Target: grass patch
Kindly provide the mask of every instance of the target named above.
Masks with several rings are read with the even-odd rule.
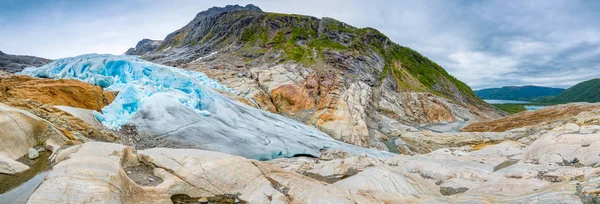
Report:
[[[521,104],[491,104],[496,107],[498,107],[497,108],[509,113],[513,114],[528,110],[523,106],[525,105]]]

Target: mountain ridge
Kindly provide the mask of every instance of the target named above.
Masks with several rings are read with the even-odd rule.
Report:
[[[0,72],[15,73],[21,71],[26,67],[33,66],[41,66],[46,64],[52,61],[52,60],[42,58],[33,56],[23,55],[15,55],[7,54],[1,51],[0,52]]]
[[[547,98],[543,98],[536,101],[540,102],[553,103],[559,103],[582,102],[589,102],[591,103],[600,102],[600,78],[595,78],[585,81],[581,82],[569,88],[564,91],[559,95],[552,97]]]
[[[491,88],[476,90],[473,92],[483,99],[509,100],[526,101],[530,101],[539,97],[556,96],[566,89],[559,88],[547,87],[531,85],[526,85],[524,86],[506,86],[499,88]]]

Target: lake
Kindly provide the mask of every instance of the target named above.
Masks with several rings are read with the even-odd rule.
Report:
[[[492,99],[488,100],[483,100],[486,102],[490,104],[527,104],[532,102],[524,101],[508,100],[495,100]]]

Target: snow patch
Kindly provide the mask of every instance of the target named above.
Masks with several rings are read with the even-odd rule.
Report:
[[[208,55],[201,57],[197,58],[197,59],[192,61],[192,62],[196,62],[210,57],[214,55],[218,54],[218,52],[213,52]]]

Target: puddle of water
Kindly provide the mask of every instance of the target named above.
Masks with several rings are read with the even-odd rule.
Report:
[[[18,161],[27,165],[31,168],[26,171],[15,175],[0,174],[0,203],[25,203],[31,195],[38,187],[48,173],[51,166],[49,160],[49,156],[52,154],[48,151],[40,152],[40,157],[34,160],[30,160],[27,155],[19,159]]]
[[[400,137],[391,137],[385,144],[389,151],[393,153],[400,154],[400,153],[397,148],[395,142],[395,140],[399,138]]]

